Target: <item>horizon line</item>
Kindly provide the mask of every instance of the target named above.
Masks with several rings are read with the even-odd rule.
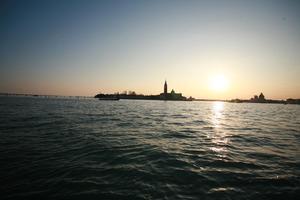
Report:
[[[0,96],[30,96],[35,97],[33,96],[48,97],[46,96],[53,97],[72,97],[77,98],[75,97],[88,98],[94,98],[95,94],[94,96],[76,95],[68,95],[50,94],[45,94],[27,93],[23,93],[5,92],[0,92]],[[246,99],[242,98],[238,98],[222,99],[198,98],[194,98],[194,100],[199,101],[224,101],[224,102],[232,100],[248,100],[252,98],[251,96],[250,98]],[[273,99],[266,99],[269,100],[279,100],[296,99],[300,99],[300,97],[298,98],[293,98],[287,97],[289,98]],[[148,94],[147,95],[143,94],[136,94],[139,95],[143,95],[147,96]],[[113,94],[115,94],[114,92]],[[150,95],[152,95],[151,93]]]

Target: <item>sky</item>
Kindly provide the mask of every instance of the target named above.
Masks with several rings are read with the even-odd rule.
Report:
[[[57,95],[93,96],[98,93],[111,93],[129,90],[144,94],[158,94],[162,92],[164,81],[167,80],[169,88],[188,96],[210,99],[226,99],[241,98],[248,99],[261,92],[270,99],[300,98],[300,0],[254,0],[248,1],[238,0],[176,1],[158,0],[148,1],[138,0],[134,1],[124,0],[97,1],[89,0],[18,0],[2,0],[0,4],[0,92]]]

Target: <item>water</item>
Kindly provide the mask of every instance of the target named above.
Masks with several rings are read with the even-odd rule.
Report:
[[[95,99],[80,99],[12,97],[0,97],[0,191],[1,199],[163,199],[295,199],[300,191],[300,105],[250,104],[241,104],[214,102],[173,102],[128,100],[114,101],[99,101]]]

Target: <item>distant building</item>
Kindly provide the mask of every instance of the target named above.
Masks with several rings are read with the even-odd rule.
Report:
[[[250,102],[261,103],[262,103],[266,102],[265,95],[264,97],[263,93],[259,93],[261,94],[259,96],[255,95],[254,96],[254,97],[250,99]]]
[[[195,99],[191,97],[187,98],[183,96],[182,97],[182,93],[176,93],[173,88],[169,94],[168,92],[168,88],[167,81],[165,81],[162,93],[155,95],[149,95],[137,94],[133,91],[125,91],[122,93],[108,94],[104,94],[100,93],[94,96],[97,98],[101,100],[106,100],[133,99],[155,100],[167,100],[186,101],[191,101]]]
[[[171,93],[168,93],[168,88],[167,81],[165,81],[164,86],[164,92],[160,94],[160,98],[164,100],[186,100],[186,97],[182,96],[182,93],[176,93],[173,88],[171,91]]]
[[[168,92],[167,87],[167,83],[165,79],[164,88],[164,95],[167,96],[167,90]]]
[[[260,92],[259,98],[258,96],[259,101],[265,101],[265,97],[262,92],[261,94]]]
[[[290,98],[286,100],[286,103],[291,104],[299,104],[300,106],[300,99],[294,99]]]

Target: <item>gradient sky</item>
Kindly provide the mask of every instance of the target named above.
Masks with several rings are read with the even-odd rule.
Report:
[[[189,96],[200,98],[216,98],[220,99],[243,98],[247,99],[261,92],[268,98],[280,99],[293,98],[300,98],[300,1],[278,0],[257,0],[245,1],[241,0],[173,1],[162,0],[158,1],[124,1],[118,0],[105,1],[75,0],[27,1],[2,0],[0,4],[0,92],[29,93],[65,95],[94,95],[99,92],[107,93],[134,89],[137,93],[154,94],[162,93],[164,80],[167,79],[170,88]],[[210,79],[219,75],[225,76],[229,83],[227,90],[221,91],[211,90]]]

